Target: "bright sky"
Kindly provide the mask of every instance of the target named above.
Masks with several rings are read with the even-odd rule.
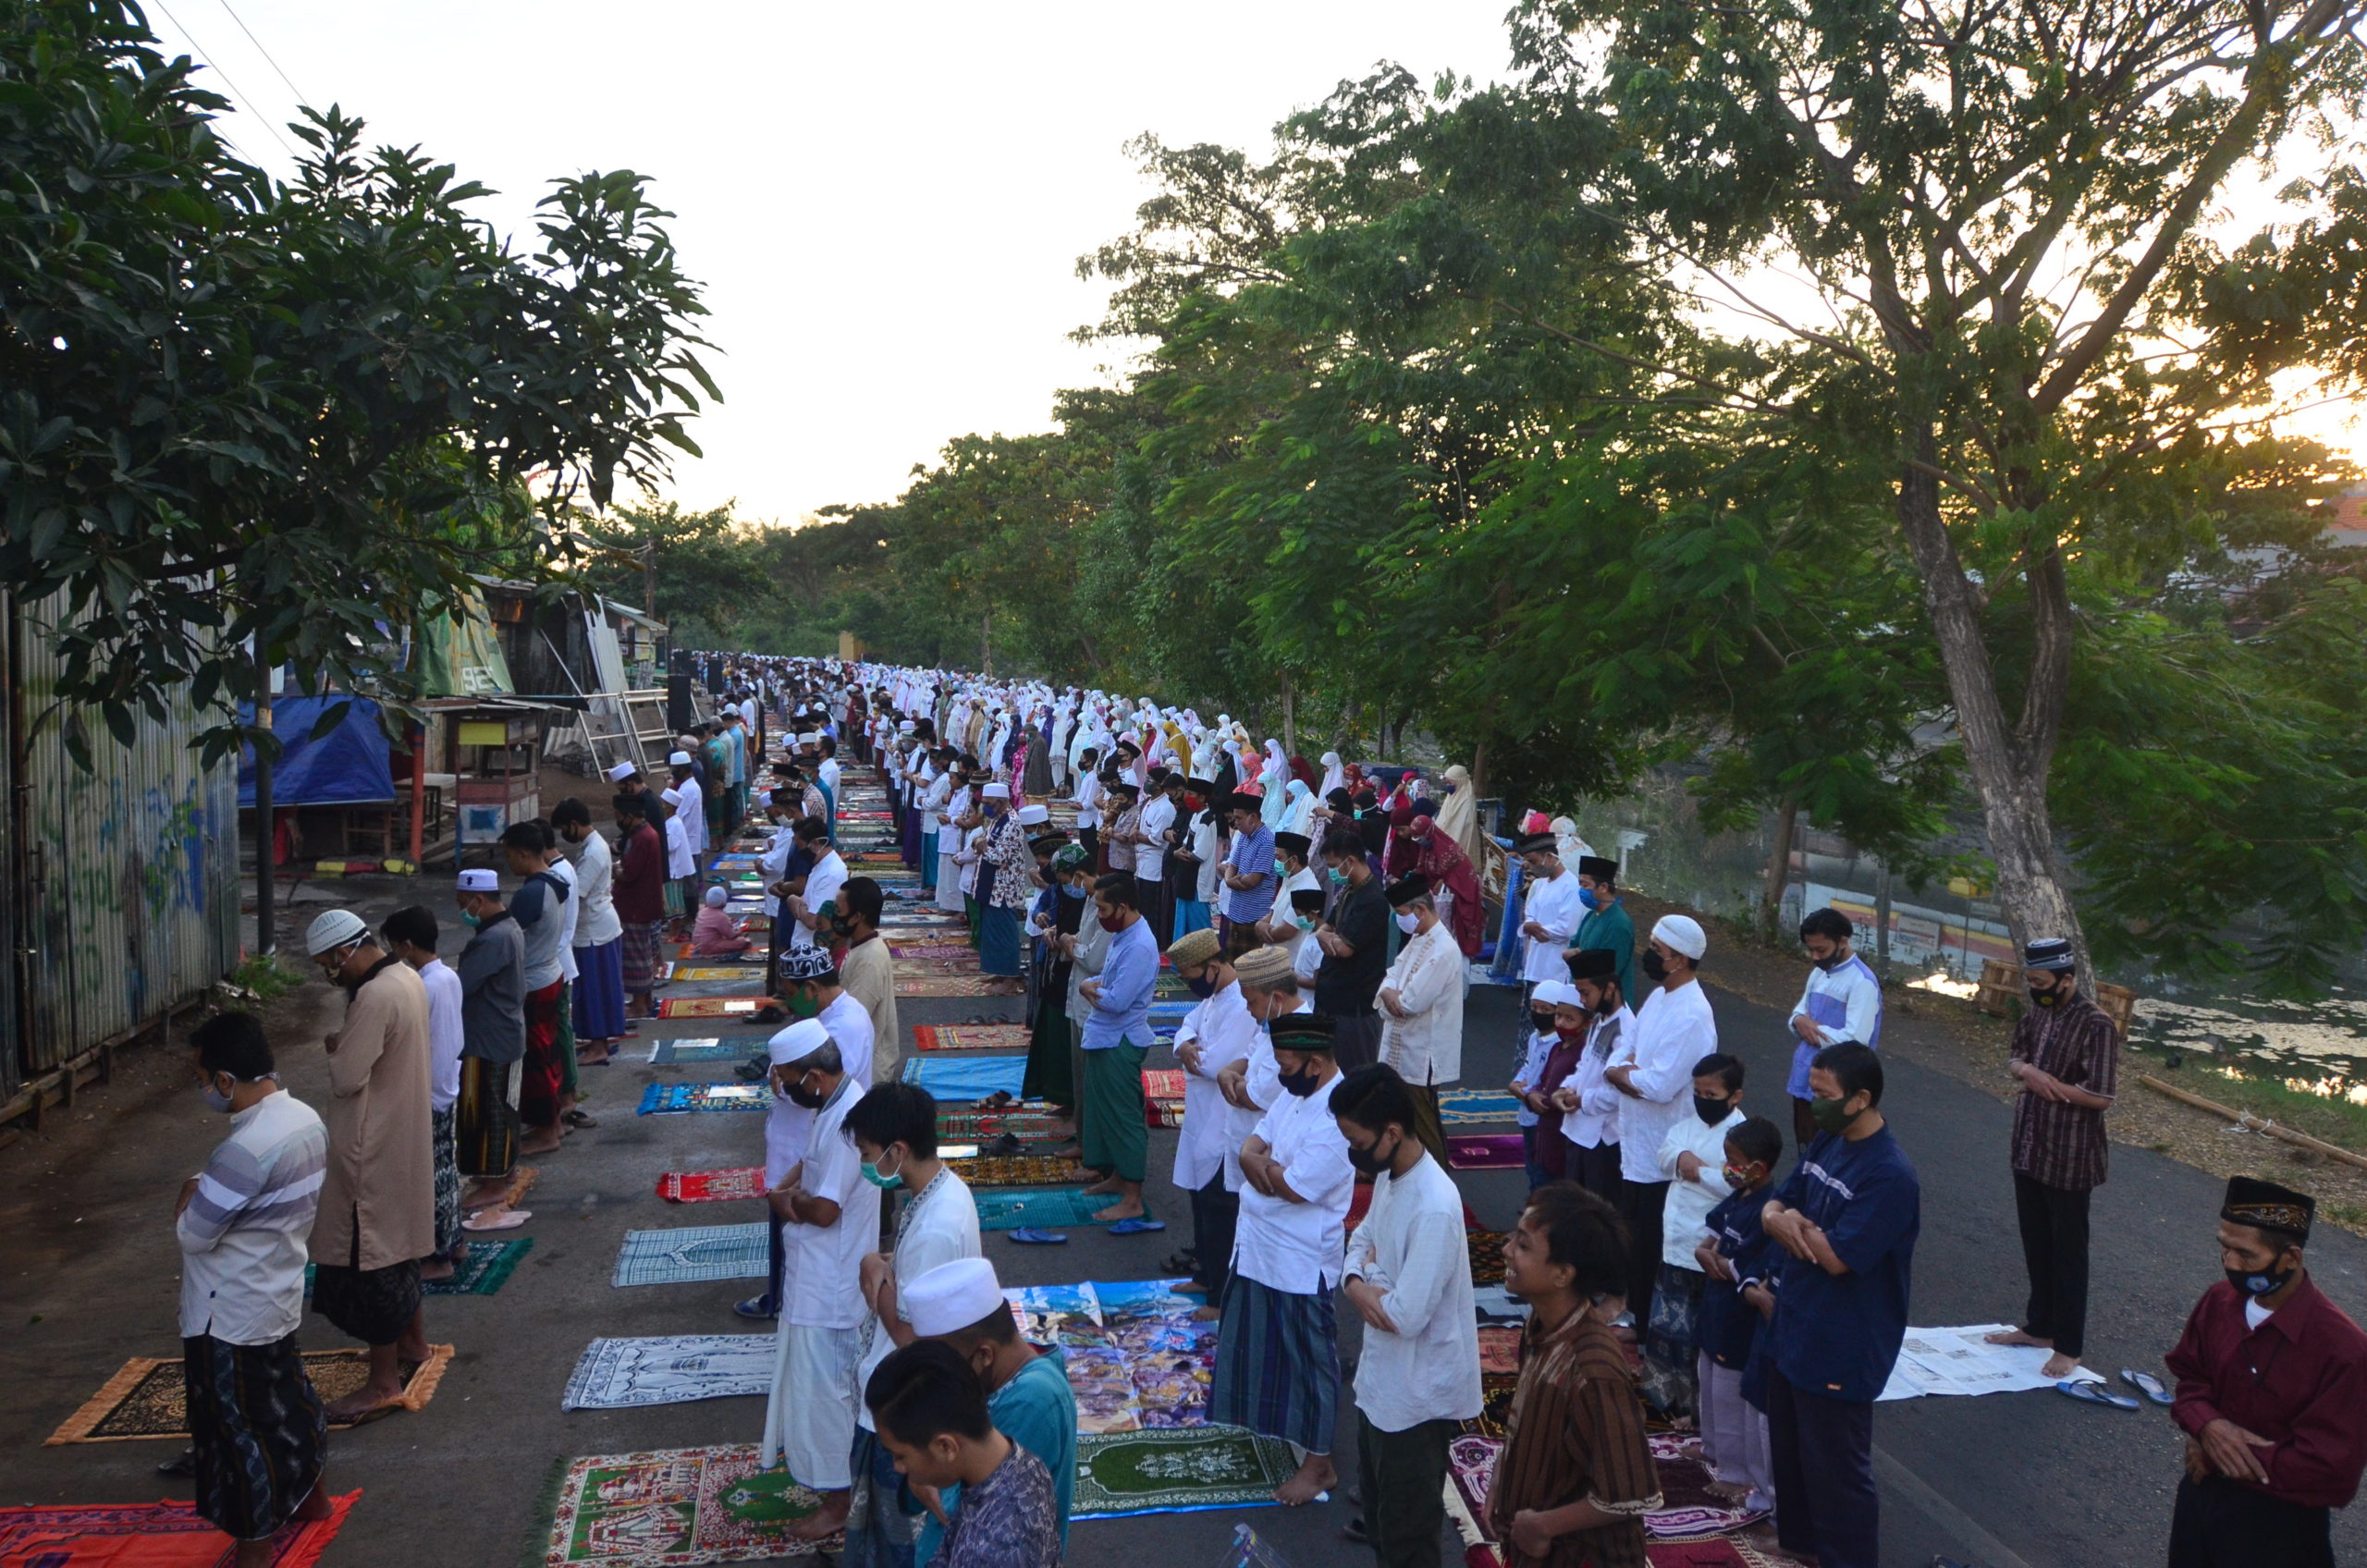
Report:
[[[732,0],[628,6],[607,0],[148,0],[158,36],[213,64],[243,113],[223,128],[247,154],[284,174],[292,160],[258,123],[292,119],[298,93],[367,119],[374,140],[416,145],[502,192],[485,215],[515,233],[552,176],[624,166],[653,176],[687,271],[708,285],[710,366],[729,400],[694,423],[705,458],[679,465],[674,497],[694,507],[737,497],[743,516],[791,521],[826,503],[890,500],[950,436],[1046,430],[1055,390],[1098,382],[1116,346],[1077,347],[1065,334],[1098,316],[1102,291],[1074,276],[1077,256],[1125,231],[1147,190],[1120,148],[1134,134],[1263,148],[1273,123],[1383,59],[1489,78],[1504,68],[1503,0],[1208,0],[1190,7],[1044,0],[1010,5],[756,5]]]

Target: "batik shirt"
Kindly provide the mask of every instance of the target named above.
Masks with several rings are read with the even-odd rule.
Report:
[[[985,1480],[966,1488],[943,1539],[926,1568],[1059,1568],[1061,1559],[1058,1508],[1051,1479],[1042,1461],[1014,1441],[1006,1459]]]

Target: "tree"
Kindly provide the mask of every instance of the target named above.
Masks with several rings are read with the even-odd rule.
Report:
[[[95,707],[128,743],[132,713],[185,686],[202,708],[255,695],[275,665],[399,705],[411,689],[386,632],[452,600],[477,567],[525,557],[546,573],[566,564],[546,518],[580,496],[605,506],[619,480],[644,486],[665,476],[668,448],[693,450],[683,423],[715,389],[695,357],[700,303],[638,176],[623,170],[561,180],[538,207],[536,248],[516,255],[463,210],[484,190],[410,149],[362,150],[362,125],[333,108],[292,127],[310,150],[285,187],[235,155],[213,129],[227,102],[195,85],[188,59],[165,60],[136,9],[119,0],[0,0],[0,569],[25,603],[57,602],[61,704]],[[270,737],[226,720],[200,737],[209,754]]]

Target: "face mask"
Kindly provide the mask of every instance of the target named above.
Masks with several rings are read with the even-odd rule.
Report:
[[[1539,1034],[1551,1034],[1556,1032],[1556,1015],[1550,1011],[1531,1011],[1530,1016],[1534,1032]]]
[[[215,1113],[226,1114],[231,1113],[233,1107],[230,1096],[220,1092],[210,1080],[202,1086],[202,1096],[208,1109]]]
[[[1640,959],[1640,966],[1646,976],[1655,982],[1664,981],[1668,973],[1665,961],[1656,949],[1647,949]]]
[[[1300,931],[1312,931],[1315,922],[1312,916],[1294,913],[1292,917],[1292,925]]]
[[[2228,1281],[2244,1297],[2255,1299],[2274,1293],[2290,1282],[2298,1271],[2298,1266],[2288,1266],[2271,1271],[2230,1269],[2225,1271]]]
[[[1831,1099],[1817,1097],[1809,1102],[1811,1116],[1821,1132],[1841,1134],[1864,1112],[1850,1112],[1845,1109],[1846,1100],[1837,1098]]]
[[[791,1016],[802,1019],[814,1018],[819,1011],[819,1002],[808,992],[801,990],[786,998],[785,1006]]]
[[[1196,998],[1205,998],[1210,997],[1215,991],[1215,985],[1211,977],[1204,974],[1186,979],[1186,986]]]
[[[861,1173],[864,1179],[874,1186],[886,1190],[892,1190],[904,1184],[901,1171],[894,1173],[882,1173],[874,1161],[862,1161]]]
[[[473,929],[481,927],[483,923],[481,918],[474,911],[463,911],[460,914],[461,921],[468,926]]]
[[[1616,997],[1606,994],[1596,1005],[1595,1011],[1600,1016],[1610,1017],[1618,1011],[1620,1004]]]
[[[1295,1073],[1279,1074],[1279,1080],[1282,1087],[1294,1096],[1305,1097],[1312,1096],[1318,1086],[1319,1074],[1311,1068]]]
[[[1346,1152],[1355,1170],[1363,1174],[1376,1176],[1392,1167],[1397,1149],[1392,1149],[1387,1154],[1381,1153],[1377,1143],[1371,1149],[1358,1149],[1351,1145]]]
[[[1344,885],[1347,880],[1346,873],[1338,869],[1330,869],[1327,873],[1329,882],[1335,887]]]
[[[808,1109],[819,1109],[827,1103],[827,1094],[806,1088],[802,1079],[789,1085],[784,1092],[788,1098],[799,1106]]]
[[[2029,988],[2029,992],[2035,1005],[2043,1008],[2053,1009],[2058,1005],[2060,993],[2054,989],[2041,990],[2033,986]]]
[[[1816,968],[1829,974],[1846,961],[1846,955],[1836,952],[1828,957],[1812,961]]]
[[[1418,917],[1411,913],[1400,913],[1394,917],[1398,927],[1403,933],[1411,934],[1417,932],[1419,925]]]
[[[1582,1038],[1588,1030],[1584,1023],[1564,1025],[1557,1021],[1554,1027],[1559,1037],[1565,1041]]]
[[[1592,889],[1581,888],[1579,891],[1579,897],[1582,906],[1589,912],[1597,910],[1600,907],[1600,899]]]
[[[1081,900],[1085,896],[1084,888],[1072,885],[1063,884],[1061,888],[1061,896],[1073,900]]]
[[[1722,1174],[1729,1186],[1736,1191],[1747,1191],[1754,1185],[1756,1179],[1747,1169],[1739,1169],[1726,1164],[1722,1169]]]
[[[1103,931],[1114,935],[1126,928],[1122,917],[1108,914],[1101,914],[1097,917],[1098,924]]]
[[[834,936],[843,938],[851,936],[852,932],[852,924],[850,920],[834,916],[828,923],[829,928]]]
[[[1693,1098],[1693,1105],[1697,1115],[1703,1123],[1713,1125],[1722,1121],[1731,1110],[1731,1102],[1695,1095]]]

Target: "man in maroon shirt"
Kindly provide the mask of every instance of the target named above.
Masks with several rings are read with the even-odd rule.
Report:
[[[612,882],[612,903],[621,924],[623,985],[628,996],[628,1016],[632,1016],[632,1003],[639,1002],[641,1017],[656,1017],[653,997],[657,937],[665,920],[663,896],[667,857],[656,826],[647,817],[640,796],[620,792],[611,804],[620,839]]]
[[[2206,1290],[2166,1363],[2177,1380],[2173,1417],[2188,1435],[2184,1478],[2177,1492],[2169,1551],[2169,1568],[2333,1568],[2330,1512],[2351,1501],[2367,1462],[2367,1335],[2315,1287],[2306,1272],[2303,1256],[2315,1205],[2311,1197],[2251,1177],[2230,1179],[2218,1232],[2226,1280]]]

